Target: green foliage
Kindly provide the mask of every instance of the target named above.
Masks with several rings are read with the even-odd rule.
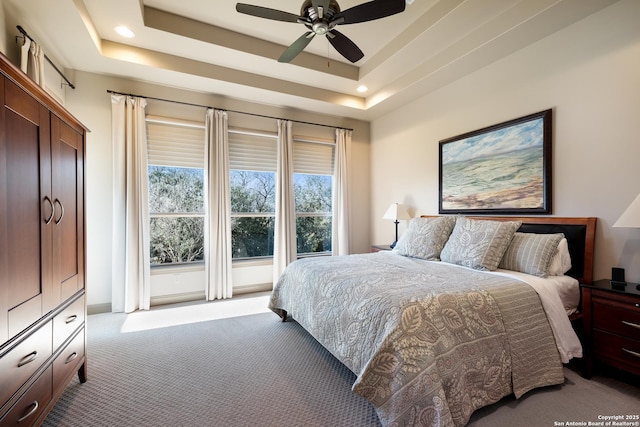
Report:
[[[295,174],[294,180],[295,205],[298,216],[296,222],[297,254],[331,252],[332,230],[332,220],[331,216],[332,210],[332,176]],[[311,213],[319,214],[323,212],[326,216],[299,215]]]
[[[299,213],[331,213],[332,209],[332,176],[298,174],[294,174],[295,210]]]
[[[296,232],[297,254],[329,252],[332,250],[332,218],[329,216],[322,216],[318,217],[298,217],[296,221]]]
[[[204,172],[197,169],[149,166],[150,212],[160,214],[172,214],[151,217],[151,252],[152,264],[183,263],[203,260],[204,252],[204,218],[199,216],[194,217],[192,213],[204,213]],[[230,174],[232,249],[233,258],[248,258],[272,256],[274,243],[275,173],[232,170]],[[298,216],[296,221],[297,249],[299,254],[329,252],[331,247],[332,176],[294,174],[295,205]]]
[[[160,218],[151,218],[151,265],[174,263],[182,263],[200,261],[204,259],[204,217],[162,217]]]
[[[204,213],[204,171],[201,169],[183,168],[159,166],[149,166],[148,170],[149,176],[149,207],[151,213]]]
[[[230,179],[231,211],[235,213],[275,213],[275,173],[271,172],[254,172],[248,171],[232,170],[230,173]]]
[[[204,217],[180,216],[180,214],[204,213],[204,173],[202,169],[181,168],[158,166],[149,166],[149,197],[150,211],[152,215],[150,226],[151,265],[191,262],[204,260]],[[164,214],[175,214],[168,217],[154,217],[153,213]]]

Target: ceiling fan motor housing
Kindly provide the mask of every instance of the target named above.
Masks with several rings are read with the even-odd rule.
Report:
[[[336,24],[331,25],[330,22],[334,15],[340,12],[340,8],[338,4],[335,0],[330,1],[327,10],[323,10],[319,8],[318,12],[314,7],[311,0],[305,0],[302,5],[300,15],[301,17],[305,17],[307,21],[305,24],[310,29],[317,35],[326,35]]]

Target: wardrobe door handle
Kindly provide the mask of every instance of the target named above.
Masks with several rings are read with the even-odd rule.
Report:
[[[54,202],[54,204],[56,203],[60,206],[61,212],[60,216],[55,222],[56,226],[57,225],[62,221],[65,212],[64,207],[60,200],[57,197]]]
[[[74,315],[69,316],[65,321],[66,325],[67,324],[74,322],[77,318],[78,316],[74,314]]]
[[[29,405],[33,407],[23,416],[17,420],[17,423],[20,423],[25,420],[37,411],[39,405],[37,401],[35,401]]]
[[[73,353],[69,355],[65,362],[65,364],[67,364],[71,362],[77,358],[78,354],[77,352],[73,352]]]
[[[51,213],[48,219],[44,220],[46,225],[50,224],[55,214],[55,207],[51,200],[48,196],[45,196],[44,199],[45,202],[46,200],[49,204],[51,208]]]
[[[21,359],[17,366],[17,367],[21,367],[28,364],[29,363],[33,362],[38,356],[38,351],[34,351],[29,354]]]

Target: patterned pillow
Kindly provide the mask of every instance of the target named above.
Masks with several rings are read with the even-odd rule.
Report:
[[[526,273],[542,277],[546,277],[548,273],[550,262],[553,256],[557,251],[559,243],[564,237],[563,233],[550,234],[520,233],[516,232],[499,265],[499,268]]]
[[[464,217],[458,217],[452,233],[441,253],[441,260],[447,262],[481,270],[496,270],[517,229],[521,226],[521,221],[505,221],[475,220]]]
[[[438,261],[442,250],[452,231],[456,222],[456,218],[452,216],[442,216],[444,217],[424,218],[419,217],[413,219],[406,230],[399,239],[393,251],[401,255],[429,260],[433,260]]]

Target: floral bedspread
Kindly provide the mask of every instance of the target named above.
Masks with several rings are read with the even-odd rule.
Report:
[[[274,288],[269,305],[270,309],[282,316],[284,310],[336,357],[358,376],[352,391],[370,400],[384,426],[464,426],[474,411],[512,393],[518,397],[536,387],[562,383],[564,379],[561,362],[551,329],[536,292],[528,285],[514,279],[484,273],[440,262],[431,262],[404,257],[388,251],[368,254],[302,259],[289,265]]]

